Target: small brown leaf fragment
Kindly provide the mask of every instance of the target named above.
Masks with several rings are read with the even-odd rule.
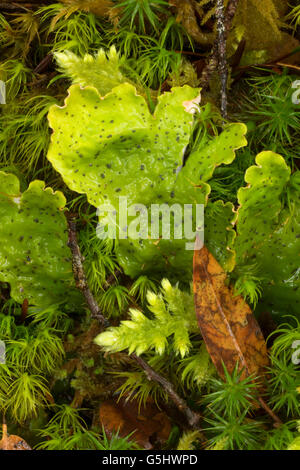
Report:
[[[205,246],[200,250],[194,250],[194,268],[193,277],[195,306],[198,324],[210,355],[220,375],[224,377],[223,362],[229,373],[233,371],[238,361],[240,371],[243,368],[242,379],[254,373],[254,376],[263,376],[268,362],[267,350],[265,341],[259,326],[249,306],[240,295],[235,295],[232,287],[226,286],[226,273]]]
[[[137,400],[127,400],[122,398],[117,402],[112,400],[108,400],[102,403],[100,407],[100,422],[109,438],[114,433],[119,432],[119,437],[125,437],[132,433],[131,439],[144,449],[152,449],[154,443],[164,443],[168,439],[171,429],[171,425],[168,416],[156,406],[152,400],[148,399],[145,405],[139,409]]]
[[[7,430],[7,425],[3,423],[3,429],[2,438],[0,441],[0,450],[32,450],[30,446],[27,444],[25,440],[18,436],[14,435],[8,435]]]

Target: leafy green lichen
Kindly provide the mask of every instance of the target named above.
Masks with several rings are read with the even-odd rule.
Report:
[[[65,204],[65,198],[61,192],[55,192],[50,188],[45,188],[44,182],[37,180],[32,182],[26,191],[21,194],[19,180],[15,175],[0,172],[0,216],[1,220],[0,239],[0,281],[9,283],[11,287],[11,298],[21,303],[26,299],[32,304],[44,307],[54,303],[65,301],[72,302],[76,305],[80,299],[79,295],[75,289],[72,272],[71,253],[67,245],[68,240],[66,219],[62,211]]]
[[[48,154],[48,158],[54,167],[63,177],[67,185],[74,191],[87,194],[88,201],[97,208],[104,204],[111,205],[118,213],[120,196],[126,196],[128,207],[135,204],[143,204],[148,210],[152,204],[163,205],[206,204],[210,188],[208,183],[216,166],[231,163],[235,155],[235,150],[247,144],[245,138],[246,127],[242,124],[231,124],[218,136],[193,150],[185,163],[184,161],[186,150],[191,138],[193,129],[193,115],[199,102],[199,90],[187,86],[175,88],[159,97],[154,114],[150,113],[145,99],[137,94],[135,88],[129,84],[121,84],[102,98],[94,87],[81,88],[78,84],[71,86],[64,107],[53,106],[49,112],[49,122],[54,131]],[[118,260],[126,273],[133,277],[152,271],[160,273],[179,269],[183,272],[190,272],[191,268],[192,251],[185,250],[185,240],[175,239],[172,231],[171,240],[154,237],[120,238],[117,249]],[[120,223],[120,231],[127,228]],[[129,224],[134,219],[129,217]]]
[[[246,171],[245,180],[249,185],[239,190],[238,195],[239,205],[237,224],[237,236],[235,244],[236,258],[238,268],[255,265],[262,278],[263,294],[263,299],[267,307],[274,311],[299,314],[300,286],[299,260],[300,254],[300,173],[296,172],[291,175],[290,169],[281,156],[270,151],[263,151],[256,158],[256,166],[252,166]]]

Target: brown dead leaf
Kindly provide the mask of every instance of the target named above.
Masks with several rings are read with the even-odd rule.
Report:
[[[0,441],[0,450],[32,450],[30,446],[27,444],[25,440],[18,436],[14,435],[8,435],[7,430],[7,425],[3,423],[3,429],[2,438]]]
[[[145,449],[152,449],[155,442],[163,443],[168,439],[171,429],[171,425],[168,417],[165,412],[161,411],[152,400],[148,399],[145,406],[141,406],[140,411],[137,400],[126,401],[124,397],[117,402],[112,400],[108,400],[102,403],[100,407],[100,422],[109,438],[114,433],[119,432],[119,437],[125,437],[132,433],[131,439],[135,441],[137,444]]]
[[[266,344],[259,326],[249,306],[240,295],[234,295],[233,288],[226,285],[226,274],[222,268],[205,246],[200,250],[194,250],[194,272],[193,276],[195,306],[198,323],[209,353],[220,375],[224,377],[223,361],[229,373],[232,373],[238,361],[240,370],[243,369],[242,378],[251,375],[262,376],[265,368],[268,364],[268,360]]]

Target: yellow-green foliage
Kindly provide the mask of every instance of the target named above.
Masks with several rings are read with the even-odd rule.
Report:
[[[182,382],[185,383],[186,387],[191,390],[194,389],[200,390],[207,382],[210,377],[215,373],[215,368],[212,362],[208,353],[204,341],[200,347],[199,351],[195,354],[193,354],[179,361],[178,373],[180,373]]]
[[[224,450],[226,449],[227,441],[228,443],[228,439],[225,435],[225,437],[220,438],[215,444],[207,448],[206,450]]]
[[[107,55],[103,49],[99,50],[96,55],[86,54],[82,57],[80,57],[70,51],[60,52],[55,53],[55,57],[60,68],[67,76],[71,78],[73,83],[78,83],[83,86],[91,85],[98,89],[101,94],[105,94],[111,91],[116,86],[129,80],[124,76],[120,70],[120,60],[117,52],[114,46],[112,46]]]
[[[198,439],[202,436],[201,435],[199,431],[188,431],[184,433],[183,434],[180,439],[177,448],[177,450],[183,451],[186,450],[193,450],[195,441],[200,440]]]
[[[192,87],[197,88],[200,84],[200,80],[194,67],[191,62],[183,58],[179,69],[171,73],[167,82],[172,87],[188,85]]]
[[[186,356],[189,351],[191,346],[190,333],[198,333],[198,328],[194,309],[193,298],[190,294],[180,291],[177,286],[173,287],[165,278],[162,282],[162,292],[157,295],[152,292],[148,292],[147,298],[148,302],[148,307],[154,318],[149,318],[141,311],[134,309],[130,309],[130,320],[122,321],[120,327],[112,327],[107,330],[96,337],[95,341],[98,345],[103,347],[106,351],[115,352],[128,349],[130,353],[136,352],[138,355],[154,349],[157,354],[162,355],[165,351],[168,344],[168,340],[172,341],[173,347],[176,354],[182,357]]]
[[[300,450],[300,435],[294,439],[288,447],[287,450]],[[297,429],[299,432],[300,434],[300,420],[296,423],[298,423]]]
[[[299,5],[294,8],[293,9],[288,16],[288,19],[291,19],[293,23],[294,23],[296,27],[299,25],[300,25],[300,5]]]
[[[289,446],[287,450],[300,450],[300,437],[296,437],[298,438],[295,438]]]

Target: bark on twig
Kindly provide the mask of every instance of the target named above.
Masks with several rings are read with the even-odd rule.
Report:
[[[199,427],[200,415],[194,412],[190,409],[185,401],[176,393],[172,384],[167,380],[154,371],[151,366],[140,357],[135,354],[131,354],[130,357],[134,359],[144,370],[149,380],[152,380],[160,384],[165,391],[176,406],[186,417],[187,421],[192,428],[198,429]]]
[[[214,44],[211,57],[208,63],[202,73],[201,80],[201,84],[204,89],[208,88],[210,79],[212,75],[218,68],[221,82],[221,112],[223,117],[226,118],[227,112],[227,90],[228,70],[226,56],[226,41],[236,10],[239,0],[231,0],[225,12],[223,0],[217,0],[216,14],[217,24],[217,37]]]
[[[48,69],[49,66],[53,64],[53,55],[54,54],[50,53],[46,55],[42,60],[35,68],[33,72],[39,74],[43,73],[44,71]]]
[[[259,397],[258,400],[262,408],[270,415],[274,422],[274,426],[278,427],[283,424],[279,417],[274,413],[263,399],[262,397]]]
[[[86,301],[93,318],[97,319],[104,327],[108,326],[107,319],[103,315],[89,288],[85,274],[83,266],[83,261],[79,246],[77,241],[76,228],[76,223],[74,217],[67,217],[69,229],[69,238],[68,245],[72,253],[72,262],[73,272],[77,288],[81,291]]]
[[[67,217],[69,230],[69,240],[68,245],[71,249],[73,270],[76,286],[82,293],[86,301],[93,318],[96,318],[101,324],[104,330],[110,325],[108,320],[103,315],[93,295],[89,289],[83,266],[83,260],[77,240],[75,219],[71,216]],[[171,382],[160,375],[146,362],[140,357],[135,354],[132,354],[128,356],[135,361],[145,372],[148,379],[160,384],[175,405],[185,416],[190,427],[201,430],[199,426],[200,415],[191,410],[186,403],[176,392]]]
[[[216,14],[217,24],[217,46],[218,66],[219,74],[221,85],[221,114],[224,119],[228,118],[227,117],[227,92],[228,70],[226,54],[226,36],[225,17],[224,0],[217,0]]]

